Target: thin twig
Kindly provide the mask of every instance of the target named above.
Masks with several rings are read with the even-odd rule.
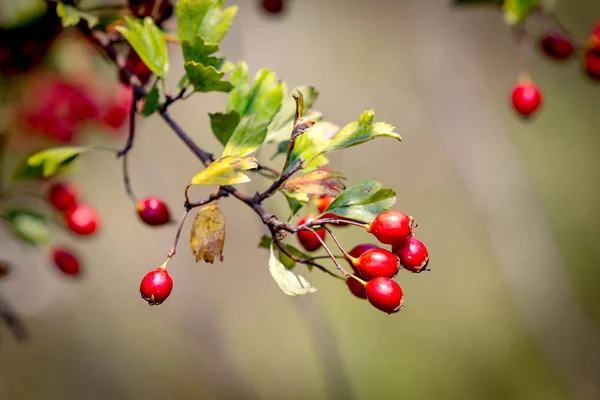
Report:
[[[305,230],[310,232],[316,237],[323,247],[328,254],[331,259],[334,263],[337,269],[346,277],[348,277],[352,275],[346,271],[337,260],[335,256],[331,251],[324,241],[319,235],[316,231],[310,228],[304,228],[300,230]]]
[[[274,181],[270,187],[262,193],[257,194],[253,200],[260,204],[267,198],[271,196],[296,172],[301,169],[304,161],[302,158],[299,158],[288,172],[285,172],[281,177]]]
[[[4,321],[6,325],[11,332],[17,340],[21,342],[26,341],[29,337],[28,333],[24,325],[7,301],[0,297],[0,316]]]
[[[183,213],[180,219],[176,233],[176,234],[173,245],[167,256],[167,262],[176,254],[176,250],[182,229],[186,219],[191,209],[188,204],[187,204]]]
[[[132,202],[137,203],[137,198],[134,193],[132,189],[129,175],[128,166],[128,154],[124,154],[122,158],[122,170],[123,180],[126,192],[128,196],[132,201]]]

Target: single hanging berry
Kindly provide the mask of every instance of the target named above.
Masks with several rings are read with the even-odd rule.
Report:
[[[540,43],[542,49],[546,55],[556,60],[566,60],[570,58],[574,53],[574,47],[571,41],[567,38],[559,34],[549,34],[542,39]]]
[[[367,298],[370,303],[376,308],[389,314],[396,313],[401,309],[404,299],[401,287],[392,279],[384,277],[378,277],[368,282],[365,287]]]
[[[353,295],[361,299],[366,299],[367,297],[365,288],[362,283],[355,279],[351,277],[350,277],[346,279],[346,284]],[[358,278],[363,279],[358,273],[357,275]]]
[[[267,12],[271,14],[278,14],[282,12],[284,8],[284,0],[262,0],[262,9]]]
[[[359,244],[352,248],[348,253],[351,257],[356,258],[360,257],[362,254],[368,250],[378,248],[380,248],[376,245],[372,244],[368,244],[364,243],[366,244]],[[357,273],[358,273],[358,271],[355,265],[349,260],[348,261],[352,269]]]
[[[335,199],[335,197],[324,195],[317,200],[316,204],[320,213],[323,213]],[[319,218],[339,218],[338,216],[332,213],[328,213],[324,215]],[[334,223],[330,224],[332,225],[337,226],[348,226],[348,223],[338,222]]]
[[[54,208],[59,211],[64,212],[76,207],[78,200],[78,192],[74,186],[70,184],[63,182],[56,182],[49,187],[48,195],[48,199]]]
[[[515,111],[525,117],[528,117],[538,110],[542,103],[542,95],[538,87],[533,82],[525,81],[516,85],[513,90],[511,99]]]
[[[600,48],[596,50],[588,50],[584,57],[584,65],[585,71],[590,78],[596,81],[600,81]]]
[[[98,230],[100,223],[99,216],[94,208],[85,204],[81,204],[65,213],[65,219],[68,229],[79,235],[86,236],[93,235]]]
[[[420,272],[425,269],[429,261],[429,257],[428,250],[422,242],[415,237],[411,237],[406,242],[399,245],[395,245],[392,250],[398,257],[402,267],[412,272]]]
[[[350,260],[355,266],[361,276],[368,280],[378,277],[384,277],[393,278],[399,271],[399,261],[395,254],[387,250],[379,248],[375,248],[366,251],[358,257]]]
[[[72,276],[77,276],[80,274],[81,268],[79,260],[73,253],[66,249],[62,248],[52,248],[51,253],[52,259],[56,267],[65,274]]]
[[[322,245],[315,235],[307,230],[297,231],[298,240],[302,247],[307,251],[315,251],[321,247]],[[308,215],[303,217],[298,221],[298,225],[301,225],[309,223],[315,220],[316,215]],[[322,228],[318,228],[316,229],[312,228],[318,235],[324,241],[326,233],[326,230]]]
[[[151,305],[158,305],[162,303],[167,299],[171,292],[173,287],[173,282],[165,266],[164,265],[147,273],[142,280],[140,286],[140,293],[143,299],[147,301]]]
[[[169,209],[162,199],[155,197],[148,197],[139,201],[136,206],[139,217],[147,224],[153,226],[165,225],[171,221],[171,217]]]
[[[367,228],[368,232],[373,234],[381,243],[388,244],[395,244],[402,243],[412,235],[413,222],[414,222],[413,218],[401,212],[392,210],[381,212]]]

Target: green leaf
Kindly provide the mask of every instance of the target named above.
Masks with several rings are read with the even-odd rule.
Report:
[[[249,182],[250,178],[241,172],[243,171],[254,169],[258,166],[257,160],[253,157],[249,157],[245,158],[233,156],[227,156],[216,160],[205,169],[192,178],[189,185],[234,185]]]
[[[237,12],[238,6],[232,6],[222,10],[223,0],[181,0],[177,2],[175,11],[178,24],[178,34],[181,41],[186,40],[193,41],[197,35],[201,36],[206,42],[217,43],[221,41],[229,28],[232,19]]]
[[[164,79],[169,68],[167,48],[166,42],[160,28],[157,27],[151,17],[147,17],[141,22],[134,18],[125,16],[125,26],[120,26],[115,28],[124,36],[147,67],[159,77]]]
[[[296,139],[295,146],[290,156],[288,167],[286,172],[291,169],[299,158],[303,158],[305,161],[303,168],[307,171],[326,165],[330,161],[323,155],[325,147],[326,147],[330,140],[324,136],[322,131],[310,129]]]
[[[286,268],[279,259],[275,257],[273,249],[273,244],[271,244],[270,249],[269,270],[273,278],[282,291],[287,295],[292,296],[298,296],[303,294],[316,292],[317,289],[304,278],[300,275],[296,274],[292,271]]]
[[[66,146],[47,149],[30,156],[27,161],[29,166],[35,168],[42,168],[42,176],[46,178],[56,174],[69,165],[81,154],[92,149],[88,147],[84,147]]]
[[[395,127],[388,124],[379,122],[373,123],[374,115],[374,111],[370,110],[362,113],[358,121],[350,123],[342,128],[328,144],[323,150],[323,152],[329,152],[343,149],[361,144],[379,137],[389,137],[400,141],[401,137],[394,131]]]
[[[32,211],[22,210],[11,210],[6,213],[6,219],[12,229],[13,233],[28,243],[34,245],[46,244],[50,242],[50,233],[47,226],[45,218],[41,215]]]
[[[13,181],[19,181],[31,179],[39,179],[43,178],[43,166],[37,166],[33,167],[28,164],[27,159],[24,159],[23,162],[18,165],[13,174]]]
[[[185,40],[182,41],[182,49],[184,56],[184,67],[190,83],[193,85],[195,90],[201,92],[209,92],[213,91],[222,92],[228,92],[233,89],[233,85],[226,81],[222,80],[226,72],[221,70],[225,59],[211,56],[219,50],[219,46],[215,44],[206,43],[202,37],[196,36],[193,41]]]
[[[155,85],[145,98],[145,102],[143,112],[143,116],[149,116],[158,110],[160,93],[158,87]]]
[[[232,156],[230,155],[244,157],[254,152],[260,148],[263,143],[266,136],[268,121],[258,122],[254,116],[247,116],[242,118],[227,142],[224,150],[222,156]]]
[[[306,193],[290,192],[282,191],[288,203],[291,212],[291,216],[296,215],[299,210],[309,201],[308,195]]]
[[[240,116],[236,111],[232,111],[228,113],[213,113],[209,115],[211,122],[211,127],[214,134],[220,142],[225,146],[229,140],[235,129],[238,125],[240,121]]]
[[[352,218],[369,223],[373,221],[378,214],[391,208],[396,203],[396,194],[392,189],[383,187],[382,184],[371,179],[367,179],[358,184],[351,187],[342,192],[329,206],[321,215],[332,213],[338,216],[343,217]]]
[[[81,11],[75,7],[68,5],[58,1],[56,8],[57,15],[61,18],[61,22],[63,27],[75,26],[79,23],[81,19],[85,20],[89,28],[93,28],[99,21],[99,18],[94,15]]]
[[[504,16],[506,24],[515,24],[521,22],[538,6],[539,0],[505,0],[503,4]]]
[[[240,62],[234,71],[232,71],[230,80],[235,87],[230,94],[227,108],[227,112],[233,111],[237,111],[241,117],[253,115],[258,123],[271,121],[280,108],[285,90],[285,84],[277,79],[276,74],[265,68],[257,72],[251,85],[249,81],[248,65],[244,62]]]
[[[0,2],[0,26],[5,30],[14,29],[26,26],[32,22],[39,19],[47,12],[47,0],[18,0],[16,1],[4,0]]]
[[[266,141],[268,143],[278,143],[285,140],[289,140],[293,129],[293,124],[296,111],[296,103],[292,96],[285,96],[279,111],[274,117],[269,125]],[[304,85],[293,89],[291,93],[301,93],[304,100],[304,117],[318,122],[322,117],[321,113],[311,110],[318,97],[319,93],[314,87]]]
[[[221,261],[223,261],[223,250],[225,238],[225,218],[216,204],[211,204],[203,207],[199,210],[194,220],[190,236],[190,247],[195,257],[197,263],[202,259],[206,262],[213,263],[216,256]]]

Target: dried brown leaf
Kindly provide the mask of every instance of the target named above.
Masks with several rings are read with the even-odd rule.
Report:
[[[213,263],[215,258],[218,257],[220,261],[224,261],[222,255],[225,237],[225,218],[216,204],[211,204],[201,208],[194,219],[190,237],[190,247],[198,263],[202,259],[208,263]]]
[[[283,184],[282,189],[292,192],[298,192],[305,193],[309,195],[326,195],[334,197],[338,195],[344,190],[345,186],[343,182],[346,178],[342,174],[330,170],[320,169],[308,173],[302,176],[290,179]]]

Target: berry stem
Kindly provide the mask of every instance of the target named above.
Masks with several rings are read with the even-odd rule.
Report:
[[[330,258],[334,263],[336,267],[345,277],[349,277],[351,274],[345,270],[337,260],[335,256],[328,247],[323,239],[319,236],[317,232],[310,228],[304,228],[300,230],[306,230],[312,233],[319,241],[329,256]]]
[[[283,174],[275,181],[272,184],[269,188],[262,193],[258,193],[258,194],[254,196],[254,201],[260,204],[266,199],[274,194],[294,173],[301,169],[304,161],[302,158],[299,158],[292,167],[289,171]]]
[[[183,213],[180,219],[176,233],[173,245],[167,256],[167,262],[176,254],[176,250],[182,229],[186,219],[191,209],[188,204]]]
[[[351,261],[357,260],[355,258],[351,256],[344,250],[339,241],[335,235],[329,227],[325,225],[321,226],[330,234],[336,245],[343,254],[345,258]]]

